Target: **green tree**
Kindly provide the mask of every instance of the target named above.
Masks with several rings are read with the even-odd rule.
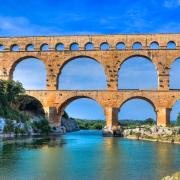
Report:
[[[145,124],[149,124],[150,125],[154,124],[154,120],[152,118],[148,118],[145,120]]]
[[[14,104],[16,100],[19,95],[25,92],[25,90],[20,82],[11,80],[0,80],[0,105],[3,106],[10,106],[8,107],[12,106],[13,102]]]

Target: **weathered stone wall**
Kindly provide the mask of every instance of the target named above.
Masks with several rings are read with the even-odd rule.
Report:
[[[142,34],[138,35],[102,35],[80,36],[59,36],[37,37],[14,37],[10,38],[6,37],[0,37],[0,44],[5,49],[0,51],[0,79],[9,79],[13,78],[13,71],[18,63],[28,57],[34,57],[39,59],[44,62],[47,74],[47,86],[46,91],[27,91],[27,94],[34,96],[41,101],[48,116],[50,121],[59,122],[63,109],[73,100],[82,97],[88,97],[97,101],[103,107],[106,117],[108,126],[117,126],[117,115],[119,108],[125,101],[136,97],[144,99],[148,101],[153,105],[157,115],[157,124],[165,126],[169,124],[169,116],[172,106],[180,97],[180,90],[175,90],[173,91],[169,89],[169,71],[173,62],[180,57],[180,34]],[[77,57],[89,57],[100,63],[104,69],[107,80],[107,91],[57,91],[58,83],[58,78],[65,64]],[[154,65],[157,71],[158,79],[158,88],[154,91],[148,91],[134,90],[128,91],[122,90],[118,90],[118,72],[124,61],[133,56],[139,56],[148,58]],[[168,49],[166,45],[170,42],[174,42],[176,45],[176,49]],[[140,42],[143,47],[140,49],[133,49],[133,43]],[[101,43],[109,43],[109,50],[101,50]],[[158,49],[151,49],[150,46],[152,42],[156,42],[160,45]],[[94,50],[86,50],[86,44],[90,42],[94,45]],[[125,44],[125,49],[117,50],[117,44],[121,42]],[[71,45],[76,42],[79,46],[79,50],[71,50]],[[60,51],[56,49],[58,44],[64,44],[64,49]],[[45,44],[48,45],[49,49],[44,51],[41,47]],[[14,45],[19,45],[19,51],[13,51]],[[34,46],[34,50],[29,50],[27,46],[32,45]]]

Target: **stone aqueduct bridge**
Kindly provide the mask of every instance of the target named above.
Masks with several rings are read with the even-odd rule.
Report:
[[[169,124],[170,118],[170,112],[173,105],[176,101],[180,99],[180,90],[169,90],[169,72],[173,61],[180,57],[180,34],[149,34],[147,35],[102,35],[80,36],[60,36],[38,37],[26,37],[0,38],[0,44],[4,46],[4,50],[0,52],[0,79],[11,79],[15,68],[18,63],[26,58],[34,57],[44,62],[47,74],[47,89],[35,91],[26,90],[27,94],[36,98],[41,102],[48,117],[51,122],[60,122],[60,118],[65,107],[72,101],[79,98],[86,97],[95,100],[101,105],[104,110],[108,127],[117,127],[118,113],[119,109],[127,100],[135,98],[141,98],[151,103],[157,115],[157,124],[165,126]],[[96,91],[68,91],[57,90],[58,78],[65,64],[77,57],[89,57],[100,63],[104,69],[107,80],[107,90],[101,91],[96,90]],[[148,58],[154,65],[157,71],[158,77],[158,86],[157,90],[118,90],[118,72],[124,61],[133,56],[140,56]],[[150,44],[156,41],[159,45],[159,49],[150,49]],[[168,42],[173,42],[177,45],[175,49],[167,49]],[[141,49],[133,49],[133,44],[138,41],[142,45]],[[125,49],[117,50],[116,45],[121,42],[125,44]],[[103,50],[100,48],[103,43],[109,43],[109,50]],[[92,43],[95,48],[91,50],[87,50],[85,46],[89,43]],[[75,43],[79,45],[79,50],[71,50],[71,46]],[[64,48],[63,50],[59,51],[55,48],[60,44],[63,44]],[[12,51],[16,44],[20,47],[19,51]],[[49,49],[43,52],[43,45],[48,45]],[[29,45],[34,45],[34,50],[28,50]]]

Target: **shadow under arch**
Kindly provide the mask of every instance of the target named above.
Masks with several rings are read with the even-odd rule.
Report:
[[[107,75],[105,71],[105,68],[101,62],[95,58],[90,56],[82,55],[78,55],[80,56],[75,56],[68,58],[70,59],[65,60],[63,64],[61,66],[58,73],[56,81],[57,87],[59,90],[60,84],[59,86],[60,77],[65,66],[69,63],[73,61],[77,61],[76,60],[85,58],[89,60],[91,60],[99,64],[102,69],[105,77],[106,83],[106,89],[107,87]]]
[[[57,113],[60,118],[60,120],[62,116],[66,107],[71,103],[74,101],[78,100],[79,99],[88,99],[93,101],[98,104],[98,105],[102,110],[105,116],[103,105],[104,104],[100,104],[102,103],[96,99],[92,97],[83,95],[78,95],[80,96],[73,96],[68,98],[61,103],[57,110]]]
[[[138,54],[135,54],[128,56],[123,59],[118,66],[118,85],[118,89],[157,89],[158,87],[158,72],[156,64],[155,64],[151,58],[145,55]],[[124,70],[125,68],[127,72],[127,68],[133,68],[133,72],[134,73],[137,73],[142,72],[142,75],[146,75],[143,77],[149,78],[153,78],[152,82],[151,80],[152,85],[146,84],[144,84],[144,82],[146,80],[142,80],[142,76],[138,79],[140,80],[144,81],[143,82],[139,81],[142,84],[138,85],[137,84],[134,86],[146,86],[142,88],[139,87],[135,88],[129,87],[131,88],[122,88],[121,85],[119,86],[120,83],[119,82],[121,78],[127,78],[127,74],[125,74]],[[120,81],[124,83],[129,82],[133,80],[130,78],[134,78],[133,74],[130,74],[129,75],[129,79],[131,80],[122,80]],[[147,70],[146,67],[142,67],[146,65],[147,66],[148,64],[149,68],[148,71],[141,72],[144,70]],[[137,62],[137,65],[141,65],[139,66],[135,67],[135,64],[133,65],[134,62]],[[140,68],[138,67],[142,68],[138,70],[134,70],[134,68],[138,68],[136,67]],[[142,64],[140,64],[139,60],[140,61],[142,61]],[[153,76],[150,76],[150,72],[152,74]],[[122,65],[126,65],[128,67],[126,67]],[[126,77],[123,77],[123,75],[126,75]],[[132,63],[131,67],[130,64],[130,63]],[[139,74],[138,74],[139,77],[141,75]],[[137,82],[139,82],[138,81],[134,81]],[[125,86],[127,86],[126,84]],[[128,64],[125,64],[126,63]],[[135,75],[137,76],[136,74]]]
[[[142,100],[146,102],[150,105],[151,105],[152,109],[153,108],[155,115],[155,119],[156,117],[155,121],[157,122],[157,113],[156,106],[154,102],[148,98],[143,96],[134,96],[130,97],[126,99],[120,104],[119,108],[119,112],[120,112],[123,106],[124,105],[128,102],[130,102],[132,100]]]
[[[26,94],[22,95],[21,94],[18,98],[18,100],[22,103],[19,103],[19,105],[18,109],[21,111],[26,111],[30,112],[35,115],[45,117],[45,110],[43,105],[41,101],[36,97]]]
[[[180,71],[179,69],[180,67],[180,58],[179,56],[174,59],[173,60],[170,65],[169,76],[169,85],[170,89],[180,89],[179,75]]]

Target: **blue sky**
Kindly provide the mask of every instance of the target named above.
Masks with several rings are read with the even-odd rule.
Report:
[[[8,0],[4,1],[0,0],[0,36],[47,35],[58,35],[89,34],[109,34],[132,33],[180,33],[180,0],[127,0],[71,0],[67,1],[45,0],[32,1],[14,0]],[[103,89],[106,85],[102,67],[89,60],[81,62],[82,59],[67,64],[64,68],[60,81],[60,88],[78,88],[76,89],[93,88]],[[152,64],[139,58],[133,61],[126,61],[119,73],[119,84],[121,87],[134,88],[138,85],[142,88],[153,88],[157,86],[156,76]],[[36,61],[22,61],[17,67],[14,74],[14,78],[20,80],[28,88],[44,89],[45,85],[45,73],[43,65]],[[103,113],[100,107],[95,104],[86,100],[79,100],[69,105],[67,111],[72,116],[86,118],[89,112],[89,118],[95,119],[99,119],[103,118]],[[130,105],[126,104],[119,114],[121,119],[127,118],[142,119],[149,117],[154,117],[153,112],[150,105],[145,109],[145,103],[139,101],[135,103],[133,100]],[[179,70],[180,68],[179,61],[175,61],[177,62],[172,73],[173,80],[172,85],[175,88],[180,88]],[[91,71],[97,74],[97,78],[92,80]],[[177,104],[176,110],[173,114],[173,119],[180,108]],[[25,82],[26,76],[29,77],[30,74],[32,78]],[[132,72],[134,79],[129,79]],[[82,72],[80,76],[77,72]],[[85,80],[89,79],[89,84]],[[88,67],[85,70],[84,66]]]
[[[112,33],[146,33],[179,32],[180,26],[179,20],[180,12],[180,0],[114,0],[71,0],[67,1],[57,0],[39,0],[35,1],[13,0],[1,0],[0,7],[0,34],[5,36],[24,35],[47,35],[70,34],[88,34],[101,33],[105,34]]]

